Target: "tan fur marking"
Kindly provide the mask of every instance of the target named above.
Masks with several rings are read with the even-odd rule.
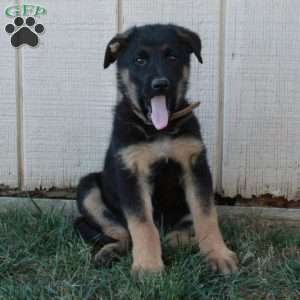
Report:
[[[130,77],[129,70],[125,69],[120,71],[120,78],[122,81],[126,89],[126,92],[127,96],[133,103],[137,108],[140,108],[137,98],[137,90],[135,84],[131,81]]]
[[[148,221],[144,222],[132,217],[128,217],[128,225],[131,236],[133,248],[133,264],[132,268],[134,272],[160,272],[163,268],[163,264],[161,256],[161,247],[160,242],[159,235],[158,231],[153,223]]]
[[[109,45],[110,51],[114,54],[116,54],[118,51],[120,47],[120,43],[119,42],[115,42]]]
[[[173,140],[168,138],[166,138],[150,143],[141,143],[127,147],[119,153],[126,167],[133,172],[137,172],[146,176],[148,176],[150,172],[150,167],[157,161],[161,159],[172,159],[182,164],[186,169],[191,164],[191,160],[193,156],[198,154],[202,151],[204,147],[201,141],[194,138],[188,137],[183,138],[178,138]]]
[[[152,208],[151,189],[150,185],[147,182],[147,178],[141,175],[138,179],[138,183],[140,188],[141,194],[141,199],[143,200],[144,206],[144,218],[149,221],[152,222],[153,222]]]
[[[173,141],[173,154],[172,158],[180,163],[186,168],[190,168],[192,162],[192,158],[195,156],[200,154],[204,148],[204,146],[202,142],[194,138],[180,138]]]
[[[183,77],[183,80],[187,81],[189,78],[190,72],[190,68],[188,66],[184,66],[183,69],[183,73],[182,71],[183,75],[182,79]]]
[[[131,237],[133,249],[133,262],[132,271],[138,274],[145,272],[160,272],[163,268],[163,264],[161,256],[161,248],[159,236],[157,229],[154,224],[152,212],[151,190],[151,186],[147,182],[146,178],[142,173],[138,178],[138,182],[140,189],[144,207],[144,212],[142,216],[138,217],[133,216],[129,213],[127,216],[128,227]]]
[[[179,101],[184,95],[184,86],[186,82],[187,82],[189,78],[190,70],[188,66],[183,66],[182,73],[182,77],[179,81],[177,87],[177,92],[176,105],[180,104],[179,103]]]
[[[217,246],[223,246],[224,242],[219,230],[217,215],[215,207],[211,207],[210,211],[206,213],[201,206],[201,201],[195,189],[195,185],[193,181],[192,175],[189,170],[184,176],[185,190],[187,201],[189,205],[193,218],[196,234],[198,240],[201,244],[201,248],[206,252],[210,250],[209,248]]]
[[[99,189],[95,188],[90,191],[88,195],[84,201],[84,206],[88,213],[93,219],[95,222],[101,226],[101,228],[105,234],[117,240],[129,240],[129,235],[126,229],[112,222],[104,216],[105,206],[102,201],[101,193],[100,193]]]

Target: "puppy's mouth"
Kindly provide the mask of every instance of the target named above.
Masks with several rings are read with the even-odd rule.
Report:
[[[149,99],[148,105],[147,106],[148,112],[147,116],[150,121],[151,121],[153,125],[157,130],[161,130],[168,126],[169,118],[169,112],[168,108],[167,97],[164,95],[158,95],[160,96],[155,96]]]

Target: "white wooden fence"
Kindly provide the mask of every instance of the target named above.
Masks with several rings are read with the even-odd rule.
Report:
[[[102,62],[106,44],[115,33],[132,25],[157,22],[166,23],[170,22],[189,27],[200,34],[203,42],[204,65],[199,65],[194,58],[193,63],[190,98],[203,102],[197,112],[201,123],[217,190],[228,196],[240,195],[247,197],[268,193],[285,196],[291,199],[300,199],[300,0],[77,0],[27,0],[26,4],[41,5],[47,9],[47,15],[37,19],[46,29],[37,48],[25,46],[17,50],[10,45],[9,35],[4,31],[5,25],[14,20],[4,15],[5,8],[18,2],[11,0],[0,0],[0,184],[26,189],[75,186],[81,175],[101,168],[111,129],[112,107],[116,100],[114,68],[103,71]]]

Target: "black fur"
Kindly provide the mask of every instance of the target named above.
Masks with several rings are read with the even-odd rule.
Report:
[[[108,67],[112,62],[117,61],[118,88],[122,96],[115,108],[112,134],[102,173],[88,175],[79,181],[77,202],[81,213],[87,221],[84,228],[81,232],[89,240],[93,240],[93,233],[98,226],[90,217],[83,204],[90,190],[95,187],[101,190],[102,200],[106,207],[106,217],[117,222],[126,228],[126,214],[132,214],[143,220],[144,214],[144,204],[138,184],[138,176],[131,170],[126,169],[119,155],[120,151],[128,146],[154,142],[164,137],[168,137],[172,140],[182,137],[191,137],[199,141],[202,140],[199,123],[196,117],[192,114],[185,118],[171,121],[165,129],[158,131],[144,120],[149,120],[149,98],[162,94],[162,91],[154,91],[151,87],[151,83],[155,77],[166,77],[170,84],[169,89],[163,92],[167,99],[168,107],[170,114],[187,106],[188,102],[185,96],[188,82],[183,77],[183,67],[189,68],[190,62],[190,56],[193,52],[201,63],[201,42],[198,35],[184,28],[173,25],[148,25],[141,27],[135,27],[124,33],[119,34],[110,41],[106,51],[104,67]],[[172,160],[155,162],[151,167],[151,175],[148,179],[153,189],[152,199],[154,211],[154,219],[159,224],[163,223],[165,228],[173,228],[189,211],[185,199],[183,183],[183,170],[179,163]],[[211,200],[212,188],[211,176],[204,151],[194,164],[193,172],[196,177],[198,192],[202,194],[205,200],[204,205],[208,207]],[[128,82],[122,78],[122,71],[127,71],[131,82],[136,88],[136,99],[130,99]],[[177,95],[179,82],[183,81],[182,95]],[[141,119],[133,110],[133,105],[138,107],[142,115]],[[91,231],[88,235],[86,224],[90,224]]]

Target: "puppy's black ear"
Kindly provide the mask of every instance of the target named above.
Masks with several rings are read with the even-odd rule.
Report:
[[[184,43],[186,43],[191,50],[196,56],[199,62],[202,64],[203,62],[201,54],[201,51],[202,47],[200,37],[194,32],[182,27],[177,27],[177,29],[176,30],[179,37]]]
[[[111,64],[116,61],[122,51],[128,46],[130,39],[135,31],[135,27],[133,27],[122,33],[119,33],[114,37],[112,39],[108,44],[106,49],[104,61],[104,68],[106,68]]]

